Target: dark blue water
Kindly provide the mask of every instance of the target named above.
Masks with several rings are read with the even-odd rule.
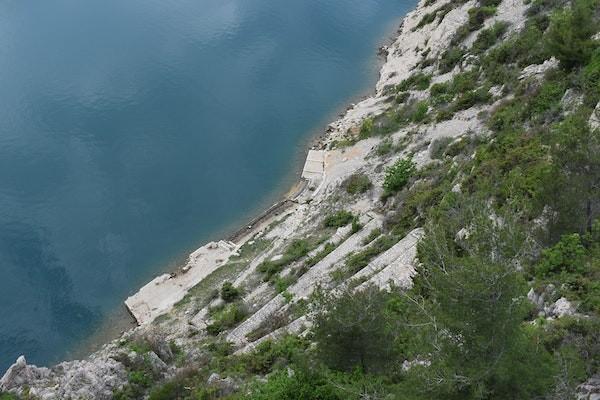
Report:
[[[104,318],[137,288],[165,268],[167,264],[270,201],[291,173],[298,150],[314,131],[350,98],[370,88],[376,80],[376,47],[416,0],[1,0],[0,15],[0,370],[24,353],[34,363],[56,362],[101,324]]]

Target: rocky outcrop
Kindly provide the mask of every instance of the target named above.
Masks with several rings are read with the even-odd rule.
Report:
[[[123,385],[127,380],[127,374],[123,365],[111,358],[96,358],[88,360],[68,362],[59,364],[51,369],[26,364],[25,357],[21,356],[8,370],[0,381],[0,389],[4,391],[12,391],[20,394],[25,388],[29,388],[28,395],[45,400],[78,399],[112,399],[113,390]]]
[[[578,385],[577,392],[577,400],[600,400],[600,376],[597,375],[590,378],[585,382],[579,386]]]

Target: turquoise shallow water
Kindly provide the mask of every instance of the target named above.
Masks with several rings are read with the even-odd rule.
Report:
[[[299,150],[311,134],[351,97],[371,88],[376,79],[376,47],[402,15],[416,4],[415,0],[4,0],[0,5],[0,368],[5,368],[21,353],[34,363],[56,362],[93,331],[129,295],[173,260],[265,205],[290,175]]]

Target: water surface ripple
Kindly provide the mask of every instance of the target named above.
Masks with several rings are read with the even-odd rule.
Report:
[[[300,145],[349,98],[370,88],[376,80],[375,49],[401,15],[416,4],[415,0],[3,0],[0,5],[0,368],[4,368],[23,352],[34,363],[56,362],[93,331],[126,297],[177,258],[264,205],[289,177]]]

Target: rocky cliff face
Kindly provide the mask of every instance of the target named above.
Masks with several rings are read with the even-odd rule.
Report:
[[[482,94],[487,100],[462,107],[444,118],[420,118],[432,111],[418,109],[420,103],[431,98],[430,83],[449,83],[457,74],[473,68],[472,59],[463,55],[449,68],[441,68],[440,63],[453,42],[459,40],[466,49],[472,47],[480,32],[501,22],[504,37],[523,28],[527,6],[523,0],[502,0],[495,14],[465,34],[459,31],[469,20],[469,11],[476,1],[422,0],[416,9],[406,16],[396,38],[385,50],[387,54],[374,95],[352,106],[340,120],[333,122],[309,156],[303,174],[301,189],[244,230],[217,258],[214,247],[207,246],[190,257],[190,263],[175,276],[164,276],[153,282],[131,300],[132,312],[140,314],[142,325],[105,346],[85,360],[64,362],[50,368],[28,365],[21,356],[0,381],[0,389],[43,399],[111,399],[114,391],[126,385],[131,365],[143,365],[158,381],[173,376],[184,366],[202,365],[205,355],[198,345],[208,333],[219,334],[234,344],[238,352],[249,351],[263,341],[287,333],[300,334],[310,328],[310,320],[298,306],[318,287],[336,290],[350,285],[358,290],[368,284],[409,287],[414,270],[417,242],[424,232],[418,227],[407,232],[404,238],[384,248],[365,262],[357,273],[339,267],[351,257],[364,251],[376,240],[385,224],[391,204],[381,201],[386,167],[409,155],[419,169],[438,162],[433,156],[440,141],[458,144],[463,137],[488,134],[481,116],[505,98],[502,86],[490,87]],[[233,323],[225,322],[212,310],[228,310],[229,305],[214,296],[223,281],[232,282],[234,287],[242,289],[243,310],[230,310],[244,314]],[[401,126],[392,126],[385,136],[370,135],[368,130],[387,129],[386,112],[402,103],[411,114]],[[522,77],[535,77],[556,64],[550,60],[542,64],[523,67]],[[327,223],[323,220],[341,210],[358,217],[351,223]],[[217,377],[212,377],[212,384],[233,386]],[[427,77],[427,85],[420,85],[415,76]],[[142,357],[138,346],[147,346]],[[268,281],[274,270],[278,279]],[[458,180],[452,190],[461,191]],[[196,273],[207,269],[210,263],[210,273]]]

